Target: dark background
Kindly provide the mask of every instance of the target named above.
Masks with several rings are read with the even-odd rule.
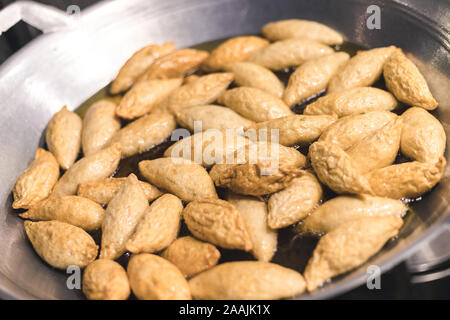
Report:
[[[411,280],[414,275],[410,274],[404,262],[392,270],[382,275],[381,280],[381,290],[369,290],[365,285],[351,291],[337,298],[339,299],[450,299],[450,276],[440,280],[417,284],[412,284]],[[8,57],[21,48],[35,37],[39,36],[40,32],[34,28],[22,22],[20,22],[0,37],[0,64],[4,62]],[[65,11],[69,5],[77,5],[82,9],[96,2],[95,0],[39,0],[38,2],[55,6]],[[0,0],[0,9],[13,2],[13,0]],[[439,268],[441,270],[450,269],[450,263],[447,263]]]

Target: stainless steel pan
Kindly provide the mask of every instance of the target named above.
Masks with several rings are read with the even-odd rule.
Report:
[[[174,40],[180,48],[211,40],[237,35],[258,33],[262,25],[270,21],[289,18],[301,18],[319,21],[337,29],[351,41],[369,47],[374,47],[394,44],[409,52],[425,76],[440,106],[436,114],[444,124],[446,132],[449,138],[450,108],[449,90],[450,84],[449,49],[450,8],[447,0],[364,1],[360,0],[333,1],[329,0],[169,0],[117,0],[103,2],[70,17],[63,12],[30,2],[19,2],[0,11],[0,30],[4,31],[21,18],[46,32],[0,66],[0,176],[2,182],[0,186],[0,296],[4,298],[76,299],[83,297],[79,290],[69,290],[66,286],[67,276],[50,268],[39,259],[25,238],[21,220],[11,212],[11,191],[16,179],[32,159],[36,148],[43,143],[43,133],[50,117],[64,104],[73,109],[101,88],[108,84],[128,56],[147,43]],[[383,272],[417,252],[411,264],[421,267],[424,263],[436,261],[449,256],[450,210],[448,200],[450,185],[448,169],[441,183],[415,207],[416,213],[410,216],[397,240],[392,242],[365,265],[350,273],[336,279],[311,295],[305,294],[295,298],[327,298],[350,289],[365,282],[367,265],[377,264]],[[381,10],[381,29],[369,30],[366,25],[368,5],[378,5]]]

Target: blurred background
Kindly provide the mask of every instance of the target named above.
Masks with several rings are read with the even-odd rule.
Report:
[[[381,289],[376,289],[370,290],[364,285],[336,298],[339,299],[450,299],[450,261],[446,261],[430,270],[420,273],[409,268],[407,263],[403,263],[381,276]],[[34,38],[40,35],[40,31],[30,26],[23,22],[21,22],[0,36],[0,64],[2,64],[8,57],[28,43]],[[37,2],[54,6],[64,11],[71,5],[78,5],[82,10],[98,1],[92,0],[34,0]],[[0,0],[0,10],[4,7],[13,2],[13,0]]]

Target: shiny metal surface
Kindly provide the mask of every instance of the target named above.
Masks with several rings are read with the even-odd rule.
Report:
[[[262,25],[270,21],[289,18],[301,18],[319,21],[337,29],[351,41],[369,47],[374,47],[394,44],[409,52],[427,79],[440,106],[436,114],[443,123],[448,137],[450,137],[450,115],[449,20],[450,10],[447,0],[420,1],[416,0],[382,1],[347,0],[343,1],[321,0],[215,0],[173,0],[169,1],[147,0],[117,0],[103,2],[82,12],[74,26],[41,36],[12,57],[0,67],[0,107],[2,114],[0,121],[0,176],[2,180],[0,191],[0,297],[8,298],[77,299],[83,297],[79,290],[68,290],[66,286],[67,275],[50,268],[41,261],[24,237],[22,222],[11,210],[11,191],[16,179],[32,159],[36,147],[43,144],[43,133],[50,117],[65,103],[72,110],[101,88],[108,84],[128,56],[147,43],[174,40],[180,48],[215,39],[237,35],[258,33]],[[366,264],[354,271],[336,279],[311,295],[305,294],[295,298],[327,298],[366,282],[366,266],[376,264],[386,271],[418,250],[423,243],[450,224],[448,197],[450,189],[448,166],[444,178],[436,188],[415,206],[415,214],[409,216],[397,240],[391,242],[378,254]],[[374,4],[381,8],[381,30],[366,29],[367,7]]]

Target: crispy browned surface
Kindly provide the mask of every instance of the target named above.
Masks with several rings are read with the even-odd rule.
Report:
[[[83,276],[83,287],[82,285],[83,292],[89,300],[127,300],[130,294],[130,287],[127,274],[121,265],[114,261],[105,259],[98,259],[88,265],[85,270]]]
[[[53,267],[65,270],[70,266],[74,265],[82,268],[86,266],[97,257],[98,248],[91,236],[82,229],[66,223],[57,221],[45,221],[37,222],[25,221],[24,224],[26,233],[37,254],[46,262]]]
[[[357,267],[362,264],[382,248],[388,240],[396,235],[403,222],[401,218],[393,216],[385,216],[383,217],[369,217],[356,220],[343,224],[322,237],[315,249],[313,255],[310,259],[304,273],[308,291],[313,291],[325,281],[328,279]]]
[[[430,110],[434,109],[439,105],[433,97],[424,78],[413,62],[406,57],[401,50],[397,50],[390,57],[385,64],[383,73],[387,88],[395,95],[397,99],[405,103],[405,104]]]
[[[269,45],[269,41],[256,36],[241,36],[239,37],[235,37],[227,40],[221,44],[211,52],[210,56],[204,61],[202,68],[206,71],[212,71],[223,70],[230,64],[237,62],[243,61],[250,57],[255,52]]]
[[[305,282],[301,274],[293,270],[271,263],[259,261],[238,261],[221,264],[211,269],[201,273],[190,280],[189,284],[192,296],[196,299],[212,299],[217,300],[240,299],[244,300],[249,299],[278,299],[291,296],[302,293],[305,288]]]
[[[189,236],[177,238],[166,250],[164,250],[161,256],[174,264],[182,272],[185,277],[190,277],[208,269],[216,265],[220,257],[220,253],[215,246],[209,243],[197,240]]]
[[[238,249],[248,251],[252,249],[252,243],[244,221],[236,207],[227,201],[217,199],[205,200],[196,200],[189,203],[183,211],[183,218],[190,232],[196,237],[200,239],[228,249]]]
[[[190,300],[191,298],[189,287],[187,282],[180,271],[170,262],[156,255],[143,253],[132,256],[128,264],[127,271],[132,291],[138,299],[143,300]]]
[[[39,147],[36,152],[35,159],[17,180],[13,190],[14,200],[11,206],[15,209],[23,208],[24,209],[29,209],[42,200],[48,197],[50,194],[59,177],[59,165],[53,155],[49,152]]]

